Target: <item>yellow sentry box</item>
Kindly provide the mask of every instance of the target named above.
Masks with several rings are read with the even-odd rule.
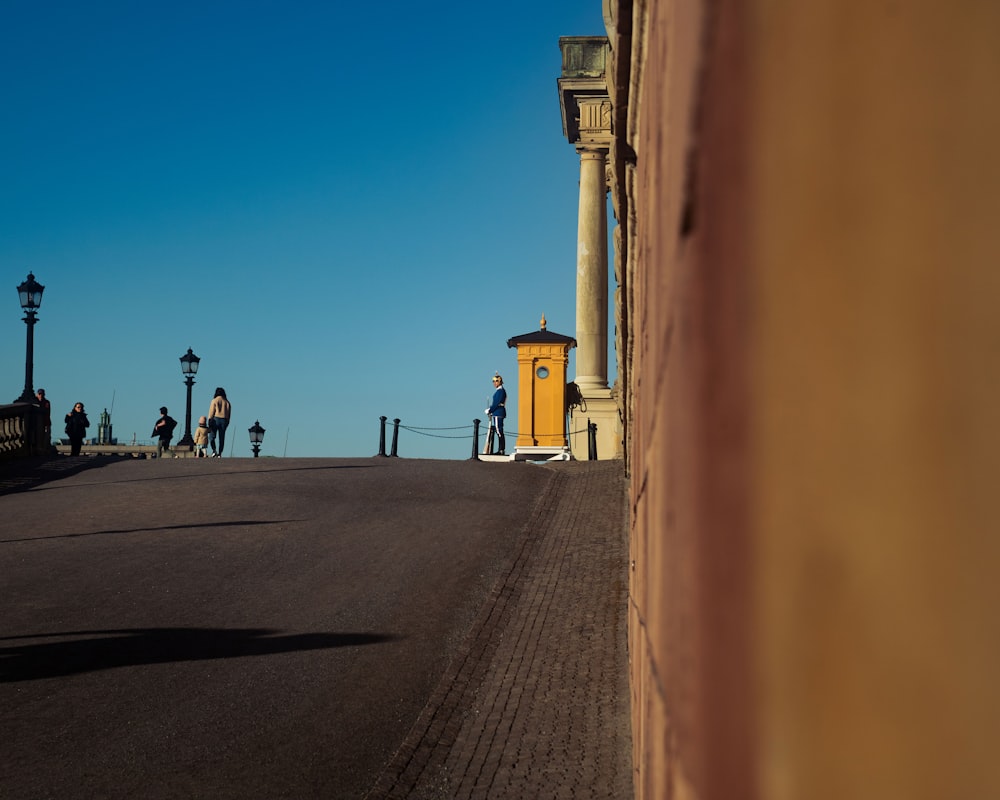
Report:
[[[543,447],[564,448],[568,446],[566,431],[566,393],[569,350],[577,344],[574,338],[546,330],[546,319],[542,315],[540,330],[507,339],[508,347],[517,348],[518,372],[518,428],[517,447]]]

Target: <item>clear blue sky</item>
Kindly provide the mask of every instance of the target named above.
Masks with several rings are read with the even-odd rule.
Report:
[[[185,388],[178,359],[190,346],[202,360],[193,395],[194,424],[206,412],[215,386],[224,386],[233,404],[232,455],[250,455],[246,430],[257,418],[267,430],[262,456],[371,456],[377,451],[380,414],[417,428],[468,426],[443,436],[471,436],[471,420],[483,413],[495,369],[503,374],[516,407],[516,359],[505,340],[535,330],[544,311],[551,330],[574,336],[578,159],[562,135],[556,82],[560,69],[559,36],[604,34],[599,0],[551,0],[535,4],[272,2],[99,2],[7,0],[0,5],[0,293],[2,403],[14,400],[24,388],[25,331],[15,289],[31,270],[46,288],[35,331],[34,387],[48,390],[56,432],[75,401],[85,402],[95,435],[99,413],[112,405],[115,437],[147,440],[162,404],[184,425]],[[399,455],[418,458],[467,458],[472,440],[433,438],[403,430]]]

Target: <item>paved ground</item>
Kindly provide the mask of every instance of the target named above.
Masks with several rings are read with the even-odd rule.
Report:
[[[624,490],[619,463],[568,463],[549,466],[371,459],[357,462],[271,459],[112,465],[114,470],[93,470],[94,460],[65,458],[0,469],[0,514],[7,600],[18,597],[21,627],[7,619],[0,642],[0,684],[8,717],[13,706],[43,710],[46,730],[59,725],[70,733],[78,713],[41,697],[27,707],[22,692],[31,685],[56,698],[96,659],[101,665],[148,670],[162,652],[162,662],[225,658],[255,666],[221,676],[229,691],[253,694],[274,674],[283,682],[292,667],[337,669],[382,695],[377,664],[388,654],[407,659],[406,641],[432,640],[437,653],[422,653],[425,675],[401,692],[389,730],[392,746],[353,735],[345,742],[320,722],[313,723],[301,755],[315,775],[305,791],[291,779],[238,792],[231,778],[226,789],[178,777],[150,791],[138,773],[128,773],[133,784],[104,796],[189,797],[358,797],[365,791],[337,791],[326,774],[338,760],[314,757],[325,748],[357,752],[348,761],[374,757],[374,768],[361,770],[351,786],[368,786],[367,798],[628,798],[631,792],[625,641],[626,552]],[[230,481],[240,514],[202,515],[196,525],[166,519],[167,504],[156,506],[159,531],[182,532],[196,545],[203,527],[220,534],[278,534],[270,544],[254,540],[254,547],[288,547],[286,535],[316,510],[300,488],[302,475],[323,476],[334,468],[361,479],[320,517],[337,515],[343,527],[355,519],[381,551],[392,546],[402,518],[410,535],[422,535],[420,553],[405,556],[401,574],[429,575],[433,585],[450,582],[468,607],[441,618],[450,631],[419,631],[421,613],[407,617],[396,596],[384,600],[393,624],[365,631],[354,612],[340,617],[337,633],[318,638],[316,620],[277,644],[269,631],[233,630],[231,618],[200,620],[198,611],[177,628],[128,626],[130,641],[112,638],[110,652],[94,653],[107,639],[89,637],[84,649],[62,649],[58,659],[25,654],[21,641],[35,614],[52,614],[47,597],[26,598],[26,587],[40,581],[36,573],[11,584],[11,570],[19,570],[16,546],[94,541],[98,534],[115,544],[150,534],[148,519],[87,528],[97,509],[133,504],[137,485],[174,497],[185,481]],[[458,532],[490,557],[467,573],[459,564],[439,564],[430,554],[444,531]],[[274,721],[256,714],[250,752],[279,766],[290,744],[273,741]],[[304,703],[299,696],[295,715],[286,714],[280,698],[263,704],[276,719],[279,736],[299,736]],[[165,544],[155,535],[141,542],[140,556],[154,565]],[[65,791],[45,793],[46,780],[36,794],[15,793],[0,771],[0,796],[67,796]],[[113,479],[114,494],[100,475],[143,469],[143,481]],[[142,730],[102,732],[128,748]],[[166,674],[165,693],[185,690],[184,674]],[[307,540],[321,564],[332,539]],[[315,683],[292,678],[297,694],[316,695]],[[330,716],[324,697],[307,697],[305,703]],[[188,719],[173,730],[199,736],[201,728]],[[237,559],[233,570],[250,568],[236,555],[219,551],[211,555]],[[211,720],[202,720],[209,734],[226,732]],[[483,502],[494,487],[504,503]],[[277,563],[255,555],[253,569]],[[190,758],[202,763],[205,757],[193,743]],[[296,556],[299,569],[307,569],[309,554]],[[355,557],[346,551],[333,553],[334,562]],[[509,500],[514,496],[530,498],[522,509]],[[346,710],[353,716],[367,714],[355,703]],[[347,662],[350,653],[365,653],[360,663]],[[375,517],[365,516],[372,504],[383,506]],[[321,608],[345,598],[319,598]],[[73,508],[59,511],[52,504],[69,501]],[[32,643],[50,646],[53,640],[32,638]],[[45,492],[57,485],[73,492]],[[181,703],[177,717],[193,710]],[[142,596],[129,601],[142,608]]]
[[[625,611],[627,585],[624,489],[619,462],[570,462],[548,468],[557,472],[552,488],[539,500],[509,573],[497,585],[459,656],[455,659],[404,744],[368,798],[628,798],[632,796]]]

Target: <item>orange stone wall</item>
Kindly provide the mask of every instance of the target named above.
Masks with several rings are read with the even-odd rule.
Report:
[[[605,4],[612,49],[617,135],[627,143],[613,159],[619,254],[621,341],[632,509],[630,634],[637,797],[709,800],[866,800],[1000,797],[1000,690],[1000,156],[1000,5],[972,0],[907,2],[735,0],[610,0]]]

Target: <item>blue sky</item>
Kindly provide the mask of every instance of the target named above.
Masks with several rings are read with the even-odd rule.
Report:
[[[98,2],[4,0],[0,7],[0,207],[0,316],[0,389],[9,403],[24,389],[25,330],[15,288],[31,271],[46,288],[35,331],[34,387],[48,390],[56,427],[75,401],[85,402],[95,435],[100,410],[109,408],[118,440],[147,439],[162,404],[184,425],[185,388],[178,359],[191,347],[202,360],[193,393],[194,425],[218,386],[225,386],[234,408],[227,455],[250,455],[246,429],[258,419],[267,431],[261,455],[365,457],[378,451],[378,416],[399,417],[405,427],[465,428],[429,436],[401,430],[399,455],[418,458],[467,458],[471,450],[471,435],[472,418],[482,418],[494,370],[505,374],[513,408],[517,400],[516,359],[505,340],[537,329],[543,311],[553,331],[574,336],[578,159],[562,135],[556,82],[560,69],[559,36],[604,34],[599,0],[554,0],[533,5],[299,2]]]

